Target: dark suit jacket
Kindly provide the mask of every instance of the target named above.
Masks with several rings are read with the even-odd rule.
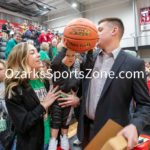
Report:
[[[13,90],[15,94],[13,94],[12,98],[8,99],[8,97],[6,94],[6,104],[8,111],[16,130],[17,138],[17,146],[16,150],[43,150],[44,144],[44,124],[43,117],[45,113],[45,110],[41,104],[33,89],[29,86],[23,84],[14,88],[13,89]]]
[[[132,71],[130,72],[139,71],[143,71],[144,73],[144,78],[133,78],[129,79],[125,78],[123,79],[119,78],[115,78],[113,79],[107,78],[107,79],[97,105],[95,116],[94,125],[94,131],[93,135],[94,137],[107,121],[110,118],[118,123],[123,126],[125,126],[129,124],[129,120],[128,116],[129,110],[129,105],[132,98],[133,97],[136,102],[137,107],[136,108],[133,118],[130,122],[134,124],[136,127],[138,131],[139,134],[143,128],[150,119],[149,120],[150,108],[150,98],[146,82],[145,69],[144,61],[137,58],[121,50],[118,55],[112,67],[111,71],[114,71],[115,75],[118,76],[119,72],[124,71]],[[82,100],[80,106],[80,111],[78,129],[78,137],[82,142],[84,135],[84,120],[86,101],[88,90],[90,79],[84,79],[82,82]],[[98,52],[94,54],[93,59],[93,64],[94,64],[98,54]],[[122,74],[123,77],[126,74]]]

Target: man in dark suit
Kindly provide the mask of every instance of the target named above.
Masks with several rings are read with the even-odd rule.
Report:
[[[149,120],[150,108],[150,98],[147,87],[146,82],[145,70],[144,61],[137,58],[121,50],[120,46],[120,41],[122,37],[124,32],[124,28],[123,24],[121,20],[117,18],[107,18],[99,21],[98,31],[99,31],[98,45],[100,49],[101,48],[100,52],[96,52],[93,56],[93,67],[90,79],[85,78],[82,82],[82,100],[80,106],[80,111],[78,129],[78,136],[79,140],[83,142],[83,149],[99,131],[107,121],[108,119],[112,119],[124,127],[124,129],[119,132],[118,135],[123,135],[128,141],[128,145],[127,150],[131,149],[137,144],[138,134],[142,131],[143,127],[147,124]],[[128,117],[129,111],[129,105],[132,98],[136,101],[136,109],[132,120],[129,121]],[[97,75],[99,71],[99,76]]]

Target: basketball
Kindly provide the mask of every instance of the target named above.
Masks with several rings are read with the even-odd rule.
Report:
[[[63,42],[65,46],[73,51],[75,51],[79,53],[83,53],[89,51],[89,50],[94,48],[96,44],[98,37],[98,31],[96,27],[90,20],[83,18],[78,18],[74,20],[73,20],[67,24],[67,25],[64,30],[63,37]]]

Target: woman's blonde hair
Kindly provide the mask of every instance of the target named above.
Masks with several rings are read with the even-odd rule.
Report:
[[[6,62],[4,60],[0,59],[0,62],[4,67],[6,70]]]
[[[27,62],[27,60],[29,53],[29,44],[26,42],[22,43],[20,43],[15,46],[10,53],[7,60],[6,67],[7,75],[5,79],[5,88],[6,86],[5,93],[9,94],[8,95],[8,98],[11,98],[13,91],[13,87],[17,86],[24,82],[25,80],[26,82],[30,79],[24,77],[25,73],[28,75],[30,73],[31,69]]]
[[[40,47],[41,50],[48,51],[49,49],[49,44],[47,42],[43,42]]]
[[[33,45],[34,47],[34,41],[32,40],[27,40],[27,43]]]

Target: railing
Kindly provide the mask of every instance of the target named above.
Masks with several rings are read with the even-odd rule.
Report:
[[[143,46],[150,45],[150,35],[141,35],[137,37],[137,46]],[[125,37],[127,38],[123,38],[121,41],[121,47],[135,47],[135,42],[136,38],[134,37]]]

